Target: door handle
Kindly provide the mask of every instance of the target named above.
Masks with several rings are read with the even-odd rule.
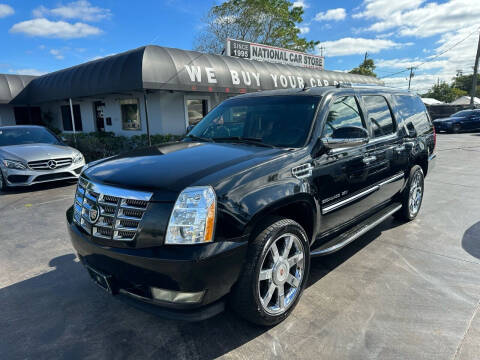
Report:
[[[376,156],[367,156],[362,159],[363,163],[368,165],[369,164],[374,161],[378,159],[377,158]]]
[[[405,145],[401,145],[396,147],[395,146],[395,151],[400,152],[404,151],[405,149]]]

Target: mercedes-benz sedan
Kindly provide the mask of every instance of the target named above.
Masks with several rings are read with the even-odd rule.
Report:
[[[64,144],[54,133],[42,126],[6,126],[0,128],[0,190],[10,187],[17,186],[28,186],[33,184],[54,181],[72,179],[77,179],[85,163],[84,157],[79,151]]]

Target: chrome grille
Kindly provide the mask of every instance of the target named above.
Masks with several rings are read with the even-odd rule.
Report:
[[[30,169],[35,170],[53,170],[70,166],[72,163],[72,158],[58,158],[54,159],[50,159],[27,162]]]
[[[147,208],[152,194],[150,193],[118,188],[110,186],[94,183],[80,176],[77,186],[74,205],[74,221],[88,233],[95,238],[119,241],[132,241],[137,233],[140,223]],[[99,211],[98,219],[91,219],[91,209]]]

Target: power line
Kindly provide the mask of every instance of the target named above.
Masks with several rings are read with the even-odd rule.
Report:
[[[479,30],[476,29],[461,40],[457,42],[453,45],[452,46],[431,58],[427,60],[426,60],[419,64],[415,66],[412,66],[406,69],[386,75],[379,78],[380,79],[386,78],[389,77],[409,71],[411,71],[411,67],[416,69],[425,64],[432,61],[451,50],[466,40],[474,34]]]

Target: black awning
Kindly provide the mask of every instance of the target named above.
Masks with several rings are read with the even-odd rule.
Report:
[[[6,104],[13,100],[18,95],[20,103],[23,94],[22,92],[35,76],[25,75],[0,74],[0,104]],[[22,95],[18,94],[22,93]],[[27,100],[23,99],[25,101]]]
[[[146,46],[72,67],[35,78],[26,89],[26,95],[31,104],[63,99],[84,97],[140,90],[166,90],[238,93],[296,87],[333,85],[340,82],[383,84],[379,79],[340,72],[323,71],[286,65],[240,59],[229,57],[155,46]]]

